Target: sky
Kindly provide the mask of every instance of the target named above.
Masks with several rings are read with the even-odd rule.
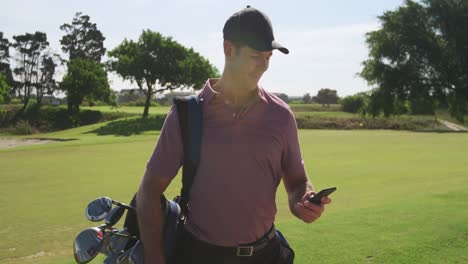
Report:
[[[368,49],[365,43],[365,33],[379,28],[378,16],[389,10],[393,10],[402,4],[404,0],[330,0],[326,1],[310,0],[293,0],[287,1],[265,0],[100,0],[82,0],[78,1],[58,0],[0,0],[2,8],[0,15],[0,31],[12,42],[12,36],[39,31],[46,32],[53,52],[61,53],[60,40],[65,33],[59,29],[60,25],[71,22],[76,12],[81,12],[91,17],[91,22],[95,23],[106,39],[104,45],[109,51],[126,39],[137,40],[144,28],[156,31],[177,41],[187,47],[191,47],[205,57],[222,72],[224,65],[222,27],[229,16],[249,4],[267,14],[273,25],[275,39],[290,50],[289,56],[275,50],[268,70],[261,79],[260,84],[267,91],[285,93],[291,96],[301,96],[307,93],[314,95],[322,88],[336,89],[341,97],[372,89],[357,74],[362,68],[361,63],[368,57]],[[112,89],[118,90],[136,87],[135,85],[123,80],[116,74],[109,74]],[[63,69],[58,74],[63,74]]]

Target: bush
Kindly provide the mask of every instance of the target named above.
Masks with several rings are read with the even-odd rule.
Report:
[[[146,131],[150,131],[161,130],[165,120],[166,115],[162,114],[152,115],[145,118],[134,118],[122,119],[111,122],[90,132],[95,133],[99,135],[115,135],[128,136],[136,134],[140,134]]]
[[[102,118],[103,114],[99,111],[93,110],[81,110],[79,113],[79,119],[80,125],[86,125],[93,124],[99,122]]]
[[[26,108],[24,112],[19,112],[22,107],[17,105],[2,105],[0,108],[0,127],[5,128],[15,134],[16,126],[19,123],[20,130],[25,132],[18,132],[26,135],[28,125],[31,129],[31,132],[39,131],[42,132],[46,132],[71,128],[75,126],[75,124],[86,125],[137,115],[135,114],[116,112],[102,112],[94,110],[81,110],[76,120],[70,117],[66,108],[58,106],[44,106],[40,107],[36,105],[31,105]],[[27,126],[23,123],[27,121]]]
[[[37,99],[34,97],[35,98],[31,97],[28,102],[28,107],[29,107],[37,105]]]
[[[336,112],[341,111],[341,105],[337,104],[331,104],[331,105],[327,107],[319,104],[289,104],[291,108],[294,112]]]
[[[21,99],[17,98],[14,98],[10,100],[10,104],[22,104],[22,103]]]
[[[1,110],[0,108],[0,127],[5,127],[9,125],[11,123],[15,116],[16,112],[15,110],[11,110],[6,108],[2,108]]]
[[[86,100],[80,105],[84,106],[88,106],[92,107],[93,106],[107,106],[110,104],[108,103],[100,100],[92,101]]]
[[[28,121],[21,120],[15,125],[15,129],[12,132],[17,135],[29,135],[33,134],[33,130]]]
[[[117,119],[131,116],[135,116],[136,114],[125,113],[119,112],[102,112],[95,110],[80,110],[77,120],[73,120],[69,115],[67,109],[63,108],[51,108],[47,110],[48,122],[52,125],[52,129],[61,129],[72,128],[76,124],[80,125],[80,126],[93,124]]]
[[[342,106],[342,110],[345,112],[353,113],[357,113],[361,112],[361,111],[365,105],[366,99],[365,95],[361,95],[357,94],[356,95],[348,96],[342,99],[341,99],[340,103]]]
[[[385,118],[381,117],[375,118],[360,118],[356,117],[352,118],[330,117],[304,116],[296,116],[297,125],[299,129],[345,129],[343,130],[352,129],[378,129],[399,130],[422,131],[447,131],[446,127],[443,126],[432,118],[405,117],[391,118]]]

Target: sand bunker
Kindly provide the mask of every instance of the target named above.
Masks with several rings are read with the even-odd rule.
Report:
[[[41,144],[46,144],[50,143],[57,142],[56,140],[42,139],[16,139],[0,138],[0,149],[11,148],[22,146],[34,145]]]

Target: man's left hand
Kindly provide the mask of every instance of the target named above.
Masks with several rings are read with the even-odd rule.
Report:
[[[295,204],[296,215],[305,222],[307,223],[311,223],[318,219],[320,217],[324,210],[324,206],[331,203],[331,199],[328,196],[322,197],[320,205],[314,204],[310,202],[309,203],[309,198],[315,195],[317,193],[313,192],[309,192],[304,195],[301,202]]]

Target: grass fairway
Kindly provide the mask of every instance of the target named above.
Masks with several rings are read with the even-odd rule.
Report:
[[[95,106],[91,107],[87,106],[82,106],[81,109],[85,110],[94,110],[104,112],[122,112],[127,113],[138,114],[142,115],[144,110],[144,106],[120,106],[116,107],[106,106]],[[169,111],[170,107],[171,106],[151,106],[149,109],[149,114],[165,114]]]
[[[281,183],[277,198],[278,214],[276,223],[296,250],[296,263],[468,263],[468,134],[445,134],[380,131],[348,131],[300,130],[300,140],[308,173],[317,189],[335,186],[339,189],[332,197],[334,201],[319,221],[309,225],[300,222],[289,214],[284,188]],[[79,139],[73,141],[0,150],[0,205],[2,213],[0,219],[0,263],[40,263],[64,264],[73,263],[72,250],[73,239],[80,230],[93,225],[84,217],[84,209],[87,203],[96,197],[105,195],[127,203],[139,184],[146,162],[157,140],[158,132],[148,132],[135,136],[99,136],[85,133],[101,125],[94,125],[45,135],[50,137]],[[180,179],[176,179],[167,192],[170,198],[180,190]]]

